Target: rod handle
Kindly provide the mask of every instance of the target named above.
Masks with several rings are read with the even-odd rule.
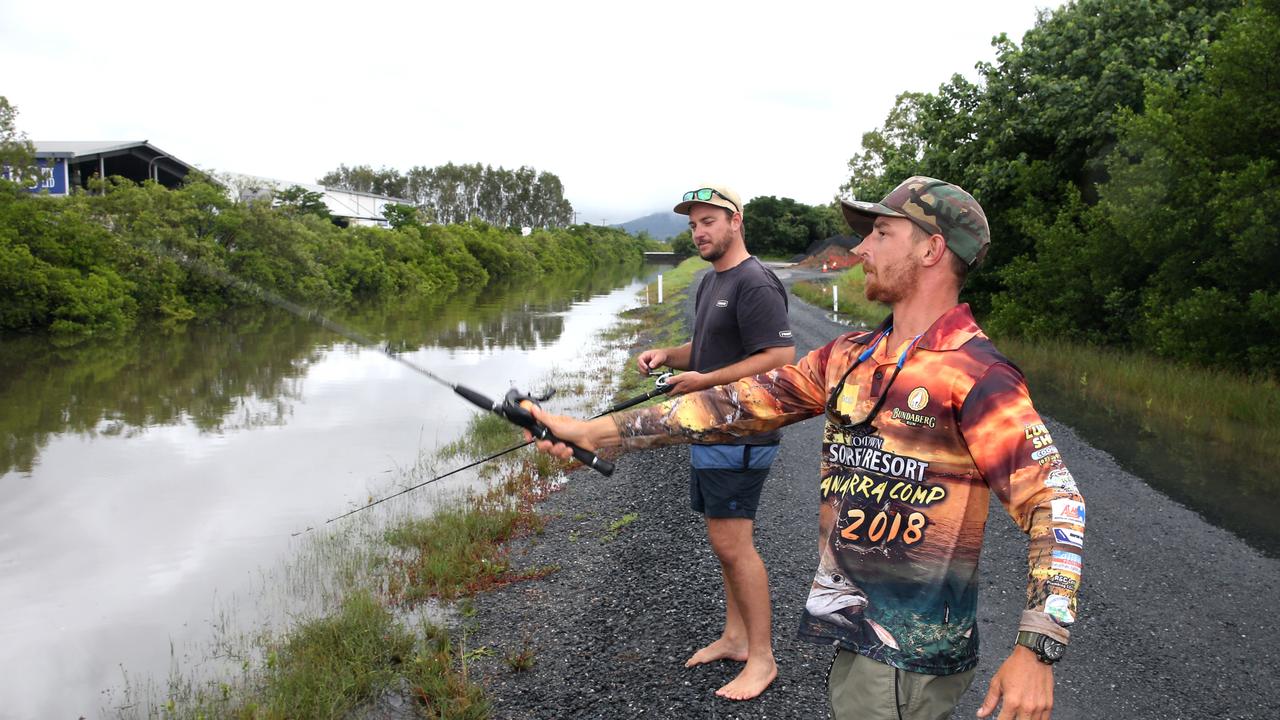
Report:
[[[615,470],[615,466],[612,462],[600,457],[595,453],[585,449],[571,442],[559,438],[553,434],[544,426],[538,424],[533,427],[527,428],[533,436],[537,439],[563,443],[571,448],[574,458],[584,465],[593,469],[607,477],[611,476]]]
[[[530,411],[520,404],[526,400],[533,402],[532,398],[513,388],[508,393],[498,412],[511,422],[529,431],[532,436],[537,439],[563,443],[571,448],[574,459],[606,476],[611,476],[614,471],[614,464],[571,442],[558,438],[547,428],[536,421]]]
[[[461,385],[454,385],[453,388],[456,393],[473,404],[486,411],[500,413],[501,409],[500,405],[487,397],[471,389]]]

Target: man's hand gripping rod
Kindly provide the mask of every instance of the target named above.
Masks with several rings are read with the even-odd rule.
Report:
[[[462,471],[489,461],[529,445],[533,441],[525,441],[486,457],[409,487],[327,520],[326,525],[399,496]],[[591,419],[598,418],[633,406],[668,392],[673,388],[666,381],[675,373],[653,371],[648,374],[652,377],[657,376],[655,388],[639,396],[625,400],[604,410]],[[486,404],[482,407],[486,410],[493,410],[488,398],[483,398]],[[306,531],[293,532],[295,536],[312,529],[307,527]],[[597,460],[597,465],[604,461]]]
[[[543,397],[537,398],[513,388],[509,390],[502,402],[495,402],[475,391],[464,386],[454,384],[453,388],[456,393],[478,407],[496,414],[516,425],[525,429],[536,439],[563,443],[571,448],[575,459],[606,476],[611,476],[614,471],[614,464],[575,444],[556,437],[544,426],[537,422],[533,415],[520,403],[525,401],[538,404],[551,398],[554,394],[554,389]]]

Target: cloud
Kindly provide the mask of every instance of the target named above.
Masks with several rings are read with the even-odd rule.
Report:
[[[1035,22],[1035,4],[1021,0],[998,0],[979,13],[960,3],[916,2],[907,17],[901,5],[849,3],[631,4],[560,2],[285,4],[255,2],[131,3],[128,10],[98,2],[70,0],[57,3],[17,3],[0,10],[0,63],[22,71],[11,75],[3,91],[20,108],[19,127],[34,139],[145,139],[197,166],[309,182],[341,163],[397,167],[478,162],[512,168],[527,164],[559,175],[582,220],[619,222],[670,206],[685,187],[712,177],[737,186],[745,197],[771,193],[814,204],[834,196],[863,133],[880,125],[900,91],[932,91],[954,73],[971,73],[975,62],[993,59],[990,38],[1003,31],[1016,39]]]

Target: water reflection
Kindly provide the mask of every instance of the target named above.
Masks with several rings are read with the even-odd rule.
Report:
[[[136,676],[165,677],[173,648],[198,639],[212,624],[253,632],[258,622],[289,616],[267,599],[226,603],[238,616],[226,622],[221,601],[250,589],[257,569],[291,553],[294,533],[404,485],[431,450],[458,437],[477,410],[374,349],[363,348],[279,310],[261,309],[179,329],[150,328],[128,338],[65,349],[30,339],[0,341],[0,590],[0,699],[0,717],[90,717],[125,668]],[[569,367],[584,374],[585,348],[637,298],[634,269],[526,287],[495,288],[433,302],[367,307],[332,318],[455,381],[498,395],[508,382],[525,388]],[[442,493],[470,486],[464,473],[435,488]],[[430,511],[430,495],[412,494],[415,510]]]
[[[287,401],[296,398],[296,381],[320,354],[315,342],[324,332],[311,325],[268,317],[274,313],[259,312],[233,315],[216,324],[168,330],[145,331],[123,338],[58,349],[42,338],[6,340],[0,350],[0,473],[15,470],[29,474],[50,437],[60,433],[131,437],[140,429],[188,422],[203,431],[222,431],[233,423],[251,427],[283,423]]]
[[[1208,440],[1174,422],[1162,423],[1153,417],[1122,412],[1091,401],[1079,393],[1033,377],[1029,378],[1037,405],[1048,414],[1071,427],[1092,444],[1108,452],[1127,470],[1175,500],[1196,511],[1212,524],[1229,530],[1272,557],[1280,557],[1280,527],[1274,522],[1276,471],[1266,460]]]
[[[145,428],[188,423],[203,432],[228,432],[285,424],[300,395],[300,381],[319,358],[344,341],[321,327],[274,308],[257,308],[228,314],[211,323],[144,328],[128,337],[59,348],[44,338],[11,338],[0,342],[0,475],[10,472],[31,473],[50,437],[65,433],[94,437],[132,437]],[[493,285],[452,296],[406,303],[387,302],[336,315],[334,319],[377,342],[402,352],[427,347],[486,352],[501,348],[532,350],[557,341],[564,332],[564,314],[574,303],[627,282],[636,269],[623,267],[577,276],[559,277],[532,285]]]

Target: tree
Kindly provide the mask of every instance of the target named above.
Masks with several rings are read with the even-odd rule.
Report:
[[[1052,11],[1044,11],[1019,45],[1002,35],[996,37],[997,61],[977,65],[982,82],[974,84],[957,75],[935,93],[907,93],[900,95],[883,128],[864,135],[862,152],[850,160],[850,181],[843,187],[861,199],[877,200],[906,176],[921,174],[945,179],[965,187],[984,205],[994,238],[984,271],[972,275],[965,294],[980,315],[991,310],[993,296],[1006,290],[1000,269],[1020,256],[1035,255],[1032,228],[1055,216],[1074,188],[1086,206],[1097,201],[1099,185],[1107,180],[1109,159],[1118,145],[1118,119],[1124,111],[1142,112],[1147,84],[1166,81],[1183,90],[1201,81],[1208,46],[1219,35],[1235,0],[1160,0],[1138,3],[1116,3],[1109,0],[1079,0]]]
[[[310,190],[298,185],[294,185],[274,193],[275,205],[293,214],[312,214],[329,220],[333,218],[324,200],[324,193]]]
[[[40,170],[36,163],[34,146],[16,126],[17,108],[9,103],[5,96],[0,96],[0,176],[6,176],[10,180],[26,186],[40,178]]]
[[[696,254],[697,250],[696,245],[692,242],[691,231],[686,230],[673,237],[670,241],[671,251],[679,255],[688,256]]]
[[[370,165],[359,165],[351,168],[341,164],[337,169],[321,177],[317,182],[321,185],[356,192],[370,193],[392,197],[406,197],[408,190],[408,180],[395,169],[384,167],[375,171]]]
[[[388,203],[383,210],[384,217],[393,229],[397,229],[408,226],[415,227],[423,224],[420,212],[415,206],[397,203]]]
[[[1093,160],[1081,160],[1087,180],[1060,176],[1047,170],[1023,173],[1020,206],[1009,211],[1027,245],[996,272],[1004,290],[993,297],[989,326],[993,331],[1142,346],[1164,356],[1263,372],[1280,371],[1280,226],[1280,16],[1276,0],[1251,0],[1223,16],[1205,20],[1217,34],[1186,66],[1146,76],[1142,98],[1110,113],[1108,126],[1093,128],[1112,142],[1100,170],[1089,170]],[[1072,144],[1087,147],[1093,144],[1086,133],[1072,136]]]
[[[810,206],[788,198],[778,198],[771,196],[763,196],[752,199],[743,209],[744,231],[748,246],[753,253],[789,256],[802,252],[814,242],[840,234],[844,231],[844,224],[830,206]]]
[[[444,224],[463,223],[475,218],[500,227],[525,227],[542,228],[567,227],[573,220],[573,207],[564,196],[563,186],[558,176],[526,166],[513,171],[479,164],[461,165],[447,164],[433,168],[415,166],[403,175],[392,169],[374,171],[368,166],[340,167],[321,178],[321,184],[346,189],[392,195],[409,199],[424,213]]]

